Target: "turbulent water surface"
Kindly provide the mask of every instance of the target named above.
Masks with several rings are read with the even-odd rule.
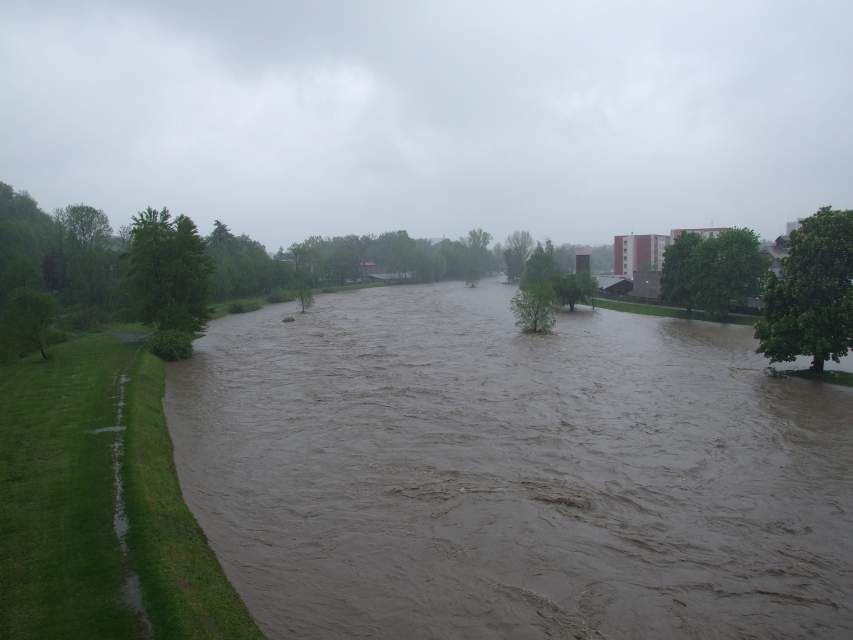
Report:
[[[296,308],[287,304],[214,322],[192,360],[169,366],[166,407],[184,494],[228,575],[270,638],[695,638],[853,637],[853,389],[767,376],[748,327],[654,318],[600,310],[561,315],[552,337],[519,336],[507,307],[513,288],[489,280],[471,291],[459,283],[374,289],[318,297],[316,306],[292,324],[280,320]]]

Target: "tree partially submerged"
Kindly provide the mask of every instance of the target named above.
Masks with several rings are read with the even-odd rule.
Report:
[[[801,228],[792,232],[790,239],[790,254],[783,262],[781,279],[771,274],[765,287],[763,318],[757,323],[755,336],[760,340],[758,350],[773,362],[792,361],[799,355],[812,355],[812,371],[823,372],[826,359],[838,362],[853,345],[853,234],[853,210],[834,210],[830,207],[823,207],[817,213],[803,221]]]
[[[490,262],[490,254],[488,248],[491,241],[491,235],[480,228],[469,230],[467,239],[465,241],[466,252],[465,263],[465,281],[470,287],[475,287],[486,271]]]
[[[19,288],[12,291],[8,297],[0,325],[4,335],[4,340],[8,341],[13,350],[19,354],[24,354],[35,350],[39,351],[43,359],[48,360],[47,348],[50,327],[56,316],[58,304],[52,296],[27,288]]]
[[[553,329],[555,322],[554,306],[556,299],[554,288],[547,282],[537,282],[519,290],[511,302],[511,308],[516,320],[516,324],[526,333],[548,333]]]
[[[525,288],[537,283],[545,283],[552,284],[555,278],[558,274],[558,270],[554,258],[554,249],[553,244],[547,240],[544,246],[539,242],[526,261],[521,280],[521,286]]]
[[[598,283],[586,270],[578,273],[568,273],[556,277],[554,287],[557,298],[562,306],[569,305],[570,311],[574,311],[576,303],[581,302],[590,302],[598,290]]]
[[[298,284],[296,291],[296,296],[300,303],[301,307],[301,312],[305,313],[308,308],[314,304],[314,296],[312,288],[306,282],[302,282]]]
[[[507,280],[512,283],[520,280],[524,271],[524,267],[534,245],[534,242],[529,232],[525,231],[516,231],[507,237],[506,246],[503,251],[503,256],[506,269]]]

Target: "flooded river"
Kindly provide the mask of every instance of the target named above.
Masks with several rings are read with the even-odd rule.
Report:
[[[520,336],[508,309],[514,288],[489,280],[471,291],[460,283],[382,288],[319,296],[315,307],[289,324],[280,321],[296,307],[290,303],[215,321],[191,361],[169,365],[166,408],[184,495],[237,590],[269,638],[853,638],[853,389],[767,376],[749,327],[680,321],[599,310],[560,315],[552,337]]]

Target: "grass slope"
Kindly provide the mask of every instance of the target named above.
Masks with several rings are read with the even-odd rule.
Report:
[[[826,370],[822,373],[818,373],[808,370],[800,370],[786,371],[785,375],[819,381],[844,386],[853,387],[853,373],[834,370]]]
[[[93,334],[52,347],[49,362],[33,357],[0,366],[0,638],[141,638],[143,629],[126,600],[124,588],[128,569],[113,528],[114,489],[111,446],[119,436],[125,440],[124,475],[132,569],[140,576],[147,612],[157,638],[261,638],[261,634],[229,582],[183,500],[175,473],[171,445],[162,411],[164,368],[160,360],[108,334]],[[93,429],[114,426],[116,419],[116,378],[122,370],[130,374],[125,409],[127,432],[90,433]]]
[[[52,348],[52,360],[43,362],[39,356],[0,366],[0,595],[0,638],[138,638],[136,619],[124,600],[124,561],[113,528],[113,479],[111,449],[116,433],[91,434],[90,430],[115,425],[115,373],[131,363],[136,349],[105,335],[84,337]]]
[[[595,307],[612,310],[652,316],[711,321],[702,311],[694,311],[688,315],[686,310],[678,308],[598,298],[595,298]],[[757,317],[737,314],[730,314],[725,322],[731,324],[753,325],[758,319]]]
[[[238,639],[263,637],[236,592],[226,578],[202,531],[184,502],[175,472],[172,447],[162,408],[164,385],[164,362],[148,353],[143,353],[132,370],[128,404],[128,423],[125,478],[127,509],[131,524],[129,540],[134,567],[140,576],[147,612],[158,638],[217,638]]]

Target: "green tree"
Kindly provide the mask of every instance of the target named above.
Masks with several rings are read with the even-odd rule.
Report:
[[[506,244],[503,254],[506,270],[507,280],[510,282],[518,282],[521,278],[523,274],[525,265],[529,257],[534,244],[530,233],[526,231],[515,231],[507,237]]]
[[[488,248],[491,241],[491,235],[480,228],[470,230],[466,239],[463,243],[466,247],[465,262],[465,282],[469,285],[474,288],[487,270],[490,260],[490,256]]]
[[[731,305],[744,305],[749,297],[759,296],[770,263],[766,256],[761,253],[759,239],[753,230],[742,228],[736,228],[721,232],[718,236],[703,240],[695,249],[696,263],[693,281],[693,298],[698,306],[705,310],[713,318],[726,318]]]
[[[576,302],[590,301],[596,293],[598,289],[597,281],[586,271],[578,273],[571,273],[565,274],[555,277],[555,285],[554,287],[557,298],[562,305],[569,305],[570,311],[574,311]]]
[[[546,241],[545,247],[539,242],[530,255],[525,264],[524,272],[521,281],[521,286],[524,288],[536,283],[553,283],[554,280],[558,273],[554,258],[554,248],[550,241]]]
[[[661,297],[666,303],[685,307],[689,312],[695,307],[697,268],[697,249],[702,242],[702,238],[698,234],[686,233],[678,237],[675,242],[667,247],[664,252],[664,260],[661,278]]]
[[[191,333],[201,331],[209,317],[208,301],[212,264],[193,222],[184,215],[172,220],[168,209],[156,210],[149,207],[132,218],[131,240],[129,250],[129,268],[126,278],[126,286],[138,316],[143,322],[154,325],[160,330],[174,329]]]
[[[301,281],[298,285],[295,293],[301,305],[301,312],[305,313],[308,308],[314,304],[314,296],[312,288],[305,282]]]
[[[755,336],[760,342],[758,350],[773,362],[792,361],[799,355],[812,355],[812,371],[822,372],[827,358],[837,362],[853,347],[853,237],[853,210],[834,210],[830,207],[822,207],[817,213],[803,221],[801,228],[792,232],[790,239],[790,255],[783,260],[781,279],[771,273],[764,292],[764,314],[757,324]]]
[[[39,350],[44,360],[49,359],[46,351],[48,344],[48,334],[50,327],[56,316],[58,306],[54,298],[47,294],[27,288],[17,288],[10,293],[4,309],[2,320],[2,328],[5,338],[13,349],[19,353],[25,353],[32,350]]]
[[[175,219],[170,258],[171,297],[173,301],[171,316],[167,321],[167,327],[190,332],[198,332],[204,328],[210,316],[210,288],[213,265],[206,251],[205,241],[200,237],[195,223],[187,216],[180,215]]]
[[[112,230],[107,216],[102,210],[83,204],[77,204],[55,210],[54,219],[58,238],[53,249],[43,262],[43,273],[47,286],[56,291],[64,304],[77,305],[91,313],[93,309],[104,311],[114,306],[118,284],[118,252],[112,249]]]
[[[39,289],[43,287],[42,270],[42,262],[54,243],[55,230],[53,220],[39,208],[35,200],[25,192],[17,192],[10,186],[0,181],[0,307],[11,290],[21,287]]]
[[[511,302],[511,309],[516,319],[516,323],[525,333],[550,333],[555,323],[554,305],[556,298],[553,287],[549,283],[541,282],[535,282],[524,288],[520,289]]]

